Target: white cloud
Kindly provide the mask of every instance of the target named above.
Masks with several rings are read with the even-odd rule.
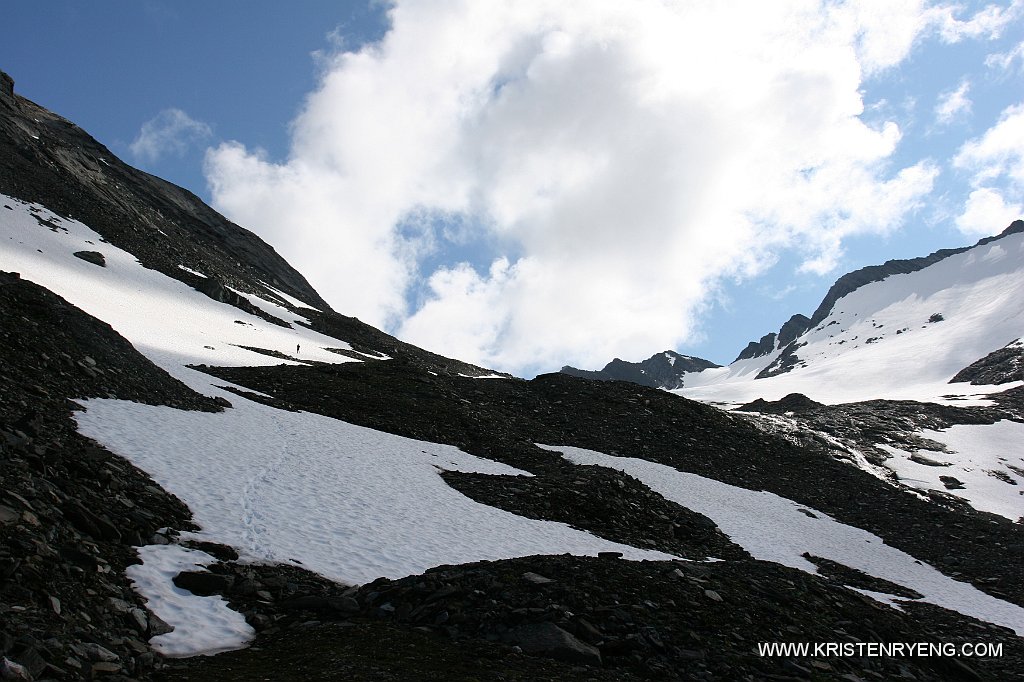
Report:
[[[1024,103],[1008,107],[1002,112],[997,123],[978,138],[966,142],[960,149],[954,159],[954,166],[973,173],[973,185],[978,186],[998,180],[1004,180],[1019,193],[1024,190]]]
[[[143,124],[138,135],[128,148],[136,159],[144,162],[153,163],[168,154],[183,155],[191,145],[205,142],[212,134],[212,130],[207,124],[192,118],[182,110],[175,108],[170,108],[162,111],[153,118]]]
[[[960,8],[955,5],[938,6],[930,10],[933,22],[937,24],[942,37],[946,42],[955,43],[965,39],[984,39],[993,40],[999,38],[1006,27],[1024,15],[1024,0],[1014,0],[1007,6],[989,4],[965,20],[957,19],[954,15]]]
[[[989,188],[981,188],[971,192],[965,204],[963,213],[956,218],[956,225],[963,233],[971,235],[992,235],[1001,232],[1007,225],[1024,215],[1022,204],[1007,204],[999,191]]]
[[[936,121],[941,125],[947,125],[963,115],[967,114],[971,111],[972,103],[968,95],[970,88],[970,81],[966,79],[961,82],[957,88],[940,94],[935,109]]]
[[[1024,65],[1024,40],[1006,52],[1000,53],[994,53],[987,56],[984,63],[990,68],[995,68],[1005,72],[1010,72],[1013,68],[1014,62],[1019,62]]]
[[[676,346],[694,332],[694,320],[719,278],[754,276],[780,248],[800,248],[811,271],[833,268],[848,235],[894,230],[930,190],[937,171],[930,163],[890,168],[901,134],[895,122],[869,125],[862,120],[862,76],[898,65],[932,19],[921,1],[828,2],[665,3],[658,0],[495,3],[407,0],[391,8],[391,30],[379,44],[321,59],[323,79],[294,123],[291,154],[280,164],[232,142],[207,152],[207,171],[216,207],[276,245],[338,310],[399,331],[404,338],[450,355],[517,372],[556,368],[562,363],[602,364],[613,356],[638,357]],[[443,254],[448,233],[419,218],[432,215],[457,216],[461,243],[484,242],[473,263],[444,262],[421,274],[425,254]],[[425,286],[425,301],[410,309],[407,297]]]
[[[953,165],[969,173],[974,190],[970,194],[956,223],[960,230],[970,234],[991,234],[1001,230],[1012,221],[1024,216],[1024,102],[1007,108],[1001,114],[997,123],[979,137],[968,141],[962,146],[953,160]]]

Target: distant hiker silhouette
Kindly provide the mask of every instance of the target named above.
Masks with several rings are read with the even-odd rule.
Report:
[[[296,350],[297,355],[300,351],[300,346],[301,345],[297,344],[296,349]]]

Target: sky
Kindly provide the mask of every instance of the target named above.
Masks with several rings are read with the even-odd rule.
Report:
[[[902,0],[731,2],[647,0],[494,1],[422,0],[317,2],[108,0],[101,2],[8,0],[0,68],[14,76],[16,91],[76,122],[127,162],[188,188],[230,218],[260,235],[302,272],[334,308],[436,352],[528,377],[563,365],[597,369],[614,357],[635,361],[667,349],[729,363],[748,341],[779,328],[793,313],[811,314],[837,276],[863,266],[973,243],[1024,215],[1024,0],[955,3]]]

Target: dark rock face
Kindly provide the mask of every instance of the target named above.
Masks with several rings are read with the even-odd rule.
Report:
[[[595,371],[583,370],[568,366],[563,367],[559,372],[577,377],[605,381],[620,380],[654,388],[676,389],[682,387],[684,374],[688,372],[697,372],[720,366],[705,359],[679,354],[673,351],[665,351],[639,363],[628,362],[617,358],[610,362],[601,370]]]
[[[98,266],[105,267],[105,258],[102,253],[95,251],[78,251],[73,254],[74,256]]]
[[[14,94],[14,79],[5,72],[0,71],[0,95],[7,96],[5,97],[13,98]]]
[[[551,622],[523,624],[508,632],[505,640],[520,647],[525,653],[542,656],[571,663],[600,666],[602,662],[600,651],[595,647],[582,642],[573,635]]]
[[[1024,379],[1024,343],[1016,341],[987,355],[961,370],[948,383],[969,382],[973,385],[995,385],[1007,383]]]
[[[752,341],[743,349],[734,362],[739,360],[750,359],[767,355],[774,351],[777,335],[773,332],[765,335],[757,342]]]
[[[188,191],[124,164],[110,151],[71,122],[14,93],[12,79],[0,71],[0,193],[44,205],[52,211],[81,220],[114,245],[134,254],[145,266],[185,282],[187,273],[177,266],[188,266],[238,289],[276,299],[261,283],[268,284],[319,309],[330,309],[305,279],[259,237],[225,219]]]
[[[751,341],[737,357],[736,361],[769,355],[778,347],[786,348],[781,356],[774,361],[772,365],[762,370],[755,378],[762,378],[790,371],[798,361],[793,353],[799,346],[794,344],[795,340],[810,328],[810,321],[805,315],[795,314],[782,326],[778,334],[770,333],[764,336],[757,342]]]
[[[740,411],[765,413],[770,414],[784,414],[788,412],[803,412],[811,409],[824,407],[823,404],[817,402],[800,393],[792,393],[776,401],[769,401],[759,398],[736,409]]]
[[[786,373],[799,366],[806,365],[799,358],[795,352],[806,343],[796,342],[792,342],[784,348],[777,358],[759,372],[754,379],[761,379]]]
[[[778,340],[779,346],[786,346],[792,342],[810,328],[811,323],[810,319],[799,313],[792,316],[781,328],[778,335]]]

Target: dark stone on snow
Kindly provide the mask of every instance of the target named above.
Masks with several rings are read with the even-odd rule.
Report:
[[[954,476],[939,476],[939,480],[943,483],[944,487],[949,490],[954,490],[965,489],[965,484]]]
[[[206,541],[189,540],[183,543],[184,546],[204,552],[223,562],[237,560],[239,557],[238,552],[233,548],[227,545]]]
[[[823,405],[799,393],[792,393],[776,401],[769,401],[759,398],[736,409],[740,411],[765,413],[766,414],[784,414],[788,412],[803,412],[811,409],[823,407]]]
[[[75,257],[101,267],[105,267],[105,257],[101,252],[95,251],[78,251],[73,254]]]
[[[190,571],[180,573],[172,579],[176,586],[201,596],[210,596],[216,594],[223,594],[228,591],[233,582],[232,577],[205,571]]]

